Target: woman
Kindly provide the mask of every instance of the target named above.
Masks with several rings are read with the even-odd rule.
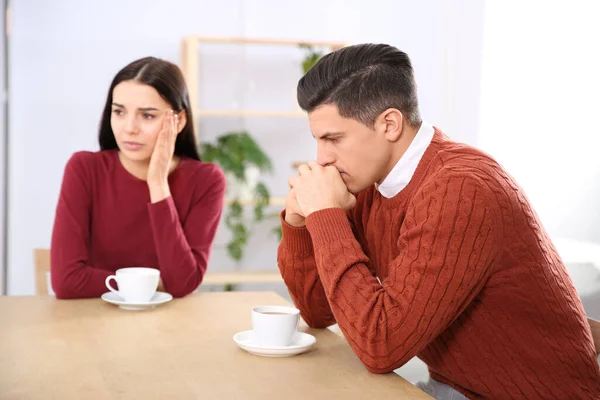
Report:
[[[191,108],[184,79],[178,67],[164,60],[148,57],[129,64],[116,75],[110,87],[100,126],[99,141],[101,152],[76,152],[66,165],[53,229],[51,251],[51,280],[57,298],[78,298],[97,297],[106,292],[105,279],[121,267],[152,267],[161,270],[159,289],[181,298],[199,287],[206,270],[210,250],[221,215],[226,184],[224,174],[216,165],[201,162],[197,151]]]

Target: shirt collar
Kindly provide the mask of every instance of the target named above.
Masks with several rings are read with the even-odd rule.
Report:
[[[406,187],[412,178],[417,167],[422,157],[434,136],[434,128],[430,125],[423,121],[417,133],[406,151],[380,185],[376,185],[377,190],[386,198],[391,198],[395,196]]]

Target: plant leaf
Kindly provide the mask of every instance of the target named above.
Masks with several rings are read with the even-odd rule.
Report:
[[[272,233],[274,233],[278,238],[280,242],[282,239],[282,229],[281,225],[280,225],[273,228]]]
[[[262,221],[264,218],[264,207],[260,205],[256,205],[254,208],[254,217],[255,221]]]
[[[201,156],[204,161],[217,163],[230,178],[241,184],[247,183],[246,178],[246,170],[251,166],[255,166],[261,172],[271,172],[273,168],[271,160],[246,130],[228,132],[220,136],[212,143],[204,142],[199,145]],[[228,209],[225,219],[226,226],[232,232],[232,237],[227,246],[228,253],[235,260],[240,260],[243,256],[244,249],[248,242],[249,230],[243,221],[244,211],[243,207],[238,198],[233,200]],[[270,195],[268,189],[264,183],[260,182],[253,189],[253,196],[255,201],[254,214],[254,221],[262,221],[265,217],[264,211],[270,200]]]
[[[229,209],[229,215],[233,218],[238,218],[238,219],[242,216],[243,210],[243,208],[241,202],[237,199],[236,199],[230,204]]]
[[[238,261],[242,258],[243,254],[242,248],[241,247],[238,243],[234,242],[230,242],[227,246],[228,253],[232,259]]]

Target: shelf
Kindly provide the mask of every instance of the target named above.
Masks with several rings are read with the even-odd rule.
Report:
[[[201,109],[199,106],[199,94],[200,78],[198,72],[200,68],[200,56],[198,47],[202,44],[209,43],[217,44],[285,46],[290,46],[309,45],[315,47],[322,47],[329,48],[330,51],[335,51],[348,45],[344,42],[286,39],[252,38],[240,37],[217,37],[191,35],[181,38],[181,67],[189,92],[191,107],[194,110],[197,117],[269,117],[292,118],[302,118],[307,115],[301,110],[277,111],[279,110],[219,110]],[[200,137],[200,130],[197,131],[198,140]]]
[[[251,38],[239,37],[221,37],[199,36],[188,36],[183,39],[186,40],[204,43],[238,44],[270,45],[297,46],[303,44],[310,45],[316,47],[329,47],[335,50],[346,46],[348,44],[341,42],[317,41],[312,41],[288,39]]]
[[[299,167],[300,166],[304,164],[308,164],[309,161],[300,161],[292,163],[292,168],[294,169],[298,169]]]
[[[242,109],[238,110],[220,110],[198,109],[194,111],[194,116],[199,117],[199,116],[206,117],[264,117],[287,118],[302,118],[306,117],[306,113],[300,110],[296,111],[295,110],[289,111],[267,110],[246,110]]]
[[[216,285],[237,284],[260,283],[282,283],[283,281],[279,271],[261,271],[215,272],[207,271],[202,282],[202,285]]]
[[[271,197],[270,200],[269,205],[272,206],[285,206],[286,197]],[[255,205],[255,201],[249,200],[251,201],[240,201],[241,205],[244,206],[251,206]],[[226,205],[230,205],[233,201],[230,199],[226,199],[225,202]]]

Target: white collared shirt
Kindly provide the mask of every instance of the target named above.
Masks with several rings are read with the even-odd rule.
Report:
[[[416,135],[406,151],[380,185],[376,185],[377,190],[386,198],[392,198],[405,188],[412,178],[415,171],[423,155],[430,144],[434,134],[434,130],[432,126],[423,121]]]

